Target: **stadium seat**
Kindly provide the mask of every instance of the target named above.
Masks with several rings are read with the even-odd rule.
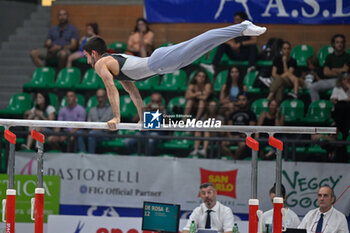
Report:
[[[40,67],[35,70],[32,76],[32,80],[28,83],[26,83],[23,85],[23,89],[26,90],[33,91],[31,90],[45,89],[49,87],[49,85],[53,84],[55,79],[55,72],[53,68],[49,67]]]
[[[326,45],[326,46],[321,47],[318,52],[317,56],[321,67],[322,65],[323,67],[326,58],[328,54],[330,54],[334,52],[334,48],[330,45]]]
[[[186,85],[186,81],[187,75],[185,71],[183,70],[178,70],[172,73],[164,74],[162,78],[161,77],[161,81],[160,85],[155,86],[155,90],[160,91],[185,91],[187,86]]]
[[[181,139],[174,139],[160,144],[161,149],[168,150],[185,150],[192,149],[194,144],[194,142],[193,140]],[[174,136],[187,136],[191,137],[194,136],[190,133],[192,132],[187,132],[175,131],[174,134]]]
[[[2,110],[0,110],[0,116],[15,116],[21,118],[23,117],[24,112],[30,109],[32,105],[31,102],[32,102],[31,95],[27,93],[19,93],[15,94],[10,98],[9,103],[6,109]]]
[[[222,59],[221,57],[220,65],[223,66],[235,66],[233,65],[240,66],[248,66],[248,61],[246,60],[241,61],[235,60],[235,61],[230,59],[227,54],[223,54]]]
[[[331,122],[331,112],[333,105],[331,101],[322,99],[311,103],[308,108],[308,111],[305,118],[303,118],[303,122],[307,124],[318,125],[329,125]]]
[[[247,73],[244,78],[243,82],[247,87],[247,92],[251,94],[255,93],[259,93],[261,91],[260,88],[257,88],[253,87],[253,85],[257,76],[258,72],[259,71],[253,71],[248,73]]]
[[[286,124],[287,123],[296,123],[300,121],[300,120],[304,115],[304,105],[303,101],[298,99],[293,100],[289,100],[289,99],[283,101],[280,106],[282,116],[283,115],[285,119]]]
[[[127,44],[124,42],[114,42],[109,44],[108,43],[108,48],[113,50],[117,53],[124,53],[127,49]]]
[[[306,62],[307,58],[314,55],[314,48],[309,45],[305,44],[301,44],[301,45],[296,46],[292,49],[291,54],[291,58],[292,56],[295,60],[296,59],[298,66],[306,66]]]
[[[87,70],[84,75],[81,83],[76,85],[75,88],[75,89],[80,91],[87,90],[95,90],[99,88],[103,88],[103,82],[102,80],[92,68],[88,70]]]
[[[212,64],[217,50],[217,47],[204,54],[202,56],[192,63],[193,64],[198,64],[202,63],[210,65]]]
[[[58,105],[58,96],[56,94],[52,93],[48,93],[49,97],[50,105],[51,105],[56,109],[56,113],[57,115]]]
[[[85,106],[85,100],[84,96],[80,94],[76,94],[77,99],[77,103],[83,107]],[[67,97],[65,96],[61,101],[60,105],[60,109],[66,106],[67,106]]]
[[[130,95],[123,95],[121,96],[120,97],[120,113],[122,118],[126,118],[129,119],[133,118],[137,113],[137,112],[136,108],[134,104],[129,96]]]
[[[172,42],[166,42],[158,46],[161,47],[166,47],[176,44]]]
[[[265,98],[260,98],[262,99],[258,99],[253,102],[251,106],[251,109],[255,114],[258,119],[260,115],[262,112],[267,112],[268,110],[268,104],[269,100]]]
[[[57,79],[55,83],[50,85],[51,88],[64,89],[72,89],[79,84],[80,80],[80,75],[81,77],[80,71],[79,69],[75,67],[70,67],[72,68],[63,68],[59,73]]]
[[[184,112],[184,108],[186,103],[186,99],[182,96],[177,96],[179,97],[175,97],[169,100],[167,107],[167,109],[168,113],[175,114],[182,114]]]
[[[195,70],[190,74],[188,83],[190,83],[194,77],[200,70]],[[213,86],[213,74],[204,69],[206,71],[206,75],[207,74],[209,79]]]
[[[149,104],[151,101],[151,96],[147,96],[149,97],[144,98],[143,102],[145,106]],[[162,105],[165,106],[166,106],[165,100],[162,96]]]
[[[116,137],[115,139],[111,138],[110,140],[104,141],[98,144],[98,146],[105,148],[121,147],[125,147],[124,140],[126,139],[123,137]],[[137,133],[137,131],[133,130],[118,130],[117,133],[117,135],[133,135]]]
[[[98,102],[96,96],[97,95],[92,95],[94,96],[91,96],[87,102],[86,107],[86,114],[88,115],[89,112],[91,108],[95,107],[96,106]]]
[[[214,91],[220,92],[220,91],[222,87],[225,83],[227,78],[228,72],[228,70],[224,70],[220,72],[216,77],[215,83],[214,86]]]
[[[142,81],[139,81],[135,82],[136,87],[141,91],[148,91],[155,90],[153,89],[157,86],[159,86],[159,76],[157,75],[153,77]]]

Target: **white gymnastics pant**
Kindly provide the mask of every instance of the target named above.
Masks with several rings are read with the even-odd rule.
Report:
[[[187,41],[174,45],[166,47],[162,47],[155,50],[149,58],[148,63],[149,68],[154,72],[158,74],[162,74],[175,72],[177,70],[190,64],[207,52],[211,50],[221,44],[233,38],[237,37],[242,36],[242,32],[247,28],[247,24],[237,24],[226,27],[215,29],[210,30],[191,39]]]

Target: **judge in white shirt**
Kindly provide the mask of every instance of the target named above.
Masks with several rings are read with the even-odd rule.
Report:
[[[305,216],[298,228],[302,229],[306,229],[308,233],[314,232],[317,233],[349,233],[348,224],[347,226],[347,221],[344,215],[333,207],[333,204],[335,200],[335,197],[333,189],[326,185],[320,187],[318,191],[317,201],[318,201],[319,208],[309,211]]]
[[[191,223],[194,221],[197,229],[209,229],[216,230],[220,233],[231,233],[234,225],[234,219],[233,214],[230,208],[222,204],[216,200],[217,193],[215,187],[212,183],[203,183],[200,187],[200,196],[203,202],[199,207],[195,208],[190,216],[188,221],[186,225],[183,229],[182,233],[189,233]]]
[[[285,208],[287,209],[286,220],[287,229],[288,228],[297,228],[300,223],[300,219],[299,218],[295,212],[288,208],[284,207]],[[271,209],[263,213],[263,226],[265,226],[265,224],[268,224],[270,226],[274,225],[273,224],[273,209]],[[269,193],[271,201],[272,203],[273,201],[273,200],[276,195],[276,184],[274,184],[274,186],[270,189]],[[283,198],[284,203],[285,203],[286,197],[286,190],[283,184],[281,184],[281,194]],[[282,224],[284,224],[284,220],[283,218]],[[264,231],[266,230],[265,227],[264,227]]]

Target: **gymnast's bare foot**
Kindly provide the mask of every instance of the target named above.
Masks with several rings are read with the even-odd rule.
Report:
[[[241,33],[245,36],[258,36],[262,34],[267,30],[266,27],[262,27],[254,25],[253,23],[247,20],[246,20],[241,23],[247,25],[247,28]]]

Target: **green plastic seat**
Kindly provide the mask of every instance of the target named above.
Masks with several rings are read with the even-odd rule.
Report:
[[[167,109],[168,113],[179,114],[183,113],[186,102],[186,99],[182,96],[177,96],[179,97],[174,97],[168,101]]]
[[[136,87],[141,91],[149,91],[154,90],[155,87],[159,86],[159,76],[157,75],[153,77],[142,81],[139,81],[135,82]]]
[[[57,112],[58,108],[58,101],[59,103],[58,98],[58,96],[56,94],[52,93],[48,93],[50,102],[50,106],[51,104],[56,110]]]
[[[306,44],[303,44],[296,46],[292,49],[291,54],[291,58],[292,56],[295,60],[296,59],[298,66],[306,66],[306,62],[307,58],[314,55],[314,50],[312,46]]]
[[[258,71],[254,71],[247,73],[244,78],[243,82],[247,87],[247,92],[251,94],[258,93],[262,92],[261,91],[260,88],[257,88],[253,87],[254,83],[258,73]]]
[[[76,85],[75,88],[77,90],[83,91],[84,90],[95,90],[99,88],[102,88],[103,82],[102,80],[92,68],[88,70],[87,70],[84,75],[81,83]]]
[[[221,57],[220,65],[223,66],[235,66],[233,65],[240,66],[248,66],[248,61],[234,61],[229,58],[227,54],[223,54],[222,59]]]
[[[311,145],[311,146],[307,148],[306,153],[309,154],[323,154],[323,155],[327,154],[327,150],[323,149],[320,145]]]
[[[127,49],[127,44],[125,42],[121,42],[117,41],[119,42],[113,42],[109,44],[108,43],[108,48],[113,50],[117,53],[124,53]]]
[[[120,97],[120,113],[122,118],[126,118],[129,119],[133,118],[137,113],[137,112],[136,108],[129,95],[123,95],[121,96]]]
[[[124,140],[127,138],[117,137],[115,138],[111,138],[108,140],[102,142],[97,145],[104,148],[110,148],[117,147],[121,148],[125,147],[125,145]],[[138,132],[134,130],[118,130],[117,133],[117,135],[134,135]]]
[[[262,112],[267,112],[268,110],[268,106],[269,100],[265,98],[260,98],[262,99],[258,99],[253,102],[251,106],[251,109],[255,114],[258,119],[260,115]]]
[[[158,46],[161,47],[166,47],[174,45],[176,43],[170,42],[164,42],[166,43],[162,43],[162,44]]]
[[[227,79],[228,71],[229,70],[224,70],[217,74],[216,79],[214,85],[214,91],[220,92],[220,91],[222,87],[225,83]]]
[[[80,80],[81,74],[79,69],[75,67],[70,67],[72,68],[63,68],[59,73],[57,79],[55,83],[50,85],[52,88],[63,89],[72,89],[80,83]]]
[[[98,103],[96,95],[92,96],[88,99],[86,106],[86,110],[87,116],[91,108],[95,107],[96,105],[97,107],[97,103]]]
[[[331,112],[333,105],[331,101],[322,99],[317,101],[313,102],[309,105],[307,113],[305,118],[303,118],[303,122],[307,124],[320,125],[329,125],[331,122]]]
[[[164,74],[162,78],[161,79],[161,83],[155,87],[155,90],[162,91],[185,91],[186,89],[186,83],[187,75],[185,71],[183,70],[178,70],[172,73]]]
[[[151,101],[151,96],[146,96],[148,97],[144,98],[143,102],[145,106],[149,104]],[[162,105],[165,106],[167,106],[164,104],[166,104],[165,100],[162,96]]]
[[[326,58],[328,54],[330,54],[334,52],[334,48],[330,45],[326,45],[322,47],[318,50],[317,56],[321,67],[322,65],[323,67]]]
[[[192,72],[191,73],[189,77],[189,83],[191,82],[194,77],[198,72],[200,70],[195,70]],[[204,70],[208,76],[209,79],[212,84],[213,84],[213,74],[209,72],[204,69]]]
[[[24,112],[28,110],[32,107],[32,102],[31,95],[27,93],[18,93],[16,94],[15,94],[10,98],[9,103],[6,109],[0,110],[0,116],[10,116],[23,117]]]
[[[76,94],[77,99],[77,103],[83,107],[85,106],[85,100],[84,96],[80,94]],[[66,106],[67,106],[67,97],[65,96],[61,101],[60,105],[60,109]]]
[[[32,76],[32,80],[28,83],[26,83],[23,85],[23,89],[26,90],[32,90],[45,89],[49,87],[49,85],[53,84],[55,79],[55,70],[51,67],[40,67],[35,70]]]
[[[210,65],[211,63],[212,65],[215,55],[216,55],[217,47],[204,54],[202,56],[192,63],[194,65],[202,63]]]
[[[300,99],[290,100],[289,99],[283,101],[280,106],[281,114],[284,116],[286,124],[287,123],[296,123],[300,121],[300,120],[304,115],[304,105],[303,101],[299,100]]]
[[[193,148],[194,142],[193,140],[181,139],[172,139],[174,140],[167,141],[161,144],[161,148],[167,150],[187,150]],[[188,137],[194,136],[189,132],[174,131],[174,136],[190,136]]]

